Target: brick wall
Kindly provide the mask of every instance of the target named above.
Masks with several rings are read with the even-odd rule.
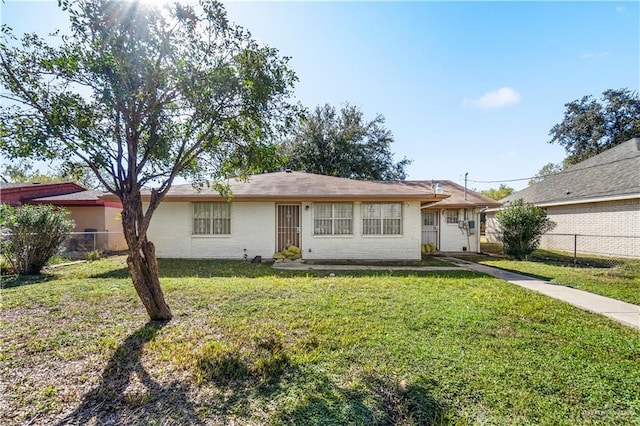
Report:
[[[187,202],[162,202],[155,213],[148,231],[149,239],[155,244],[158,257],[183,258],[216,258],[239,259],[246,253],[249,259],[259,255],[265,258],[270,258],[276,250],[276,202],[232,202],[231,207],[231,234],[218,236],[192,235],[192,204]],[[301,203],[301,247],[305,259],[404,259],[419,260],[421,256],[420,247],[420,202],[403,202],[403,213],[402,235],[374,236],[362,235],[360,202],[354,202],[353,235],[343,236],[313,236],[312,208],[312,202]]]
[[[542,238],[540,248],[573,252],[576,241],[578,253],[622,257],[640,257],[640,199],[617,201],[548,207],[547,212],[549,218],[556,223],[556,227]],[[499,229],[494,213],[487,213],[487,231],[486,236],[488,242],[500,242]]]

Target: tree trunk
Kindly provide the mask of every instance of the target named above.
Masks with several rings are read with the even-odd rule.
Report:
[[[147,240],[146,235],[147,223],[144,218],[140,193],[139,190],[132,193],[126,194],[121,198],[123,206],[122,217],[123,230],[128,247],[128,255],[127,262],[130,275],[137,293],[152,320],[165,321],[172,319],[172,313],[164,298],[159,279],[157,262],[153,243]]]
[[[163,293],[160,285],[157,262],[153,243],[146,241],[141,246],[141,250],[130,250],[127,262],[130,274],[136,291],[152,320],[170,320],[172,316],[171,310],[165,301]]]

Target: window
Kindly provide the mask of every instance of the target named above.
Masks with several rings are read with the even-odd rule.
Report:
[[[193,204],[193,235],[230,235],[230,204],[226,202],[197,202]]]
[[[402,208],[401,203],[386,203],[382,204],[362,203],[363,227],[363,235],[400,235],[402,232]]]
[[[448,210],[446,214],[446,223],[449,224],[456,224],[456,226],[459,222],[459,211],[457,210]]]
[[[353,205],[350,203],[314,203],[314,235],[351,235],[353,232]]]

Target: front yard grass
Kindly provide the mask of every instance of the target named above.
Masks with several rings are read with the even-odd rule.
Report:
[[[515,261],[502,257],[474,255],[470,260],[490,266],[521,273],[543,279],[559,285],[568,286],[634,304],[640,305],[640,260],[626,259],[615,259],[590,256],[579,257],[577,265],[573,265],[573,257],[567,254],[544,250],[536,250],[530,257],[528,261]],[[496,245],[483,245],[483,252],[497,253]]]
[[[21,279],[0,290],[0,378],[0,424],[474,424],[640,424],[640,333],[609,320],[484,275],[464,271],[415,273],[379,271],[340,272],[331,277],[324,271],[278,271],[241,262],[160,260],[164,292],[176,318],[166,324],[150,323],[127,277],[123,256],[59,268],[43,279]]]

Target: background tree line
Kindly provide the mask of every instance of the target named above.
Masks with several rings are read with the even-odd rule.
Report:
[[[565,104],[565,111],[562,121],[552,127],[549,133],[551,140],[547,143],[556,143],[564,147],[567,157],[560,163],[548,162],[528,181],[529,185],[541,182],[545,177],[559,173],[566,168],[578,163],[636,137],[640,137],[640,96],[637,91],[633,91],[627,88],[615,90],[611,89],[604,91],[600,99],[595,99],[590,94]],[[498,189],[492,188],[481,192],[486,196],[498,200],[504,198],[515,191],[502,183]]]

